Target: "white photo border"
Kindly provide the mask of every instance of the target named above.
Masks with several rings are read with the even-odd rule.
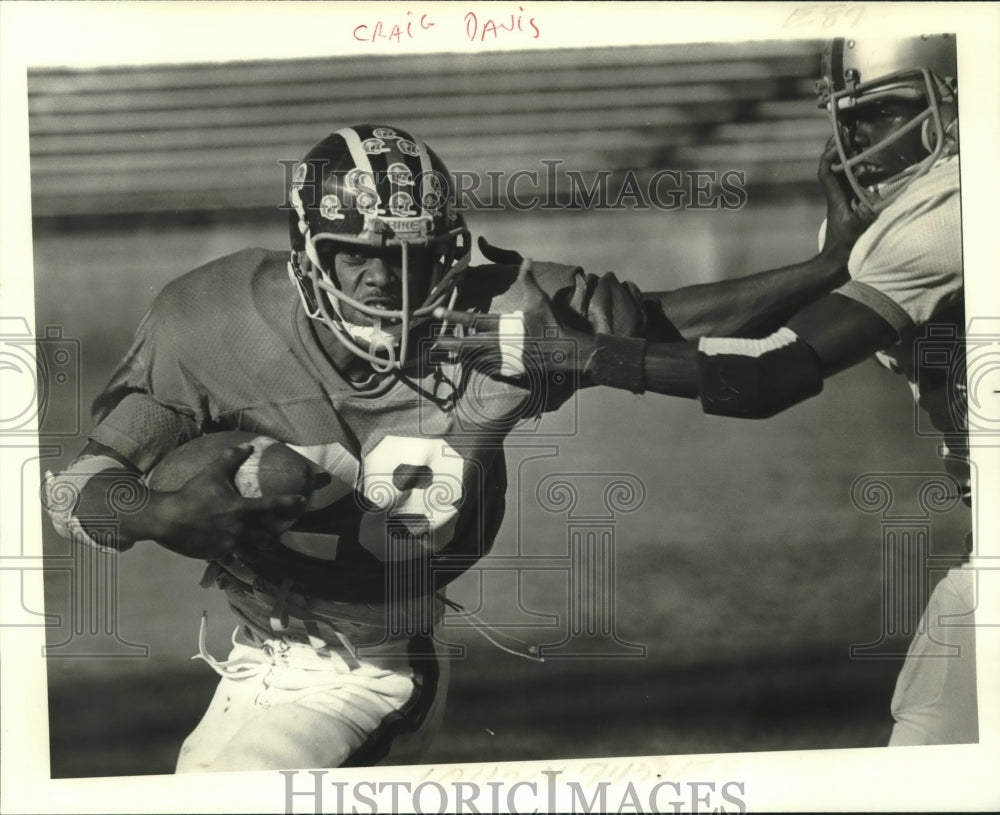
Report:
[[[393,19],[408,11],[434,13],[442,21],[432,37],[392,45],[392,53],[604,46],[681,42],[901,34],[943,29],[957,33],[962,84],[962,184],[967,316],[1000,319],[995,250],[1000,124],[1000,8],[990,4],[863,4],[524,3],[445,3],[152,2],[0,3],[1,120],[0,137],[3,183],[0,192],[1,316],[23,316],[34,327],[26,68],[45,66],[156,63],[365,54],[382,45],[355,41],[350,24],[322,39],[300,36],[333,19]],[[981,735],[979,745],[607,759],[608,801],[627,804],[626,787],[631,773],[642,791],[661,781],[743,783],[743,801],[754,811],[893,810],[980,810],[1000,807],[994,760],[1000,749],[1000,627],[978,627]],[[2,655],[2,779],[4,812],[284,812],[286,779],[278,772],[215,776],[49,780],[45,665],[40,658],[43,629],[0,627]],[[542,37],[492,45],[469,43],[460,20],[467,11],[511,14],[521,9],[538,21]],[[20,491],[1,488],[4,555],[13,544],[40,558],[41,512],[11,504]],[[495,780],[526,780],[545,790],[545,771],[561,771],[560,780],[593,784],[593,761],[521,762],[499,766]],[[330,772],[328,780],[418,783],[443,776],[448,767],[392,767]],[[1000,557],[998,515],[981,502],[975,521],[980,562]],[[977,495],[997,494],[1000,450],[976,446],[973,457],[980,480]],[[42,608],[41,572],[25,573],[24,594]],[[23,477],[7,465],[14,442],[0,438],[4,486]],[[981,598],[982,618],[1000,621],[1000,591]],[[528,791],[516,798],[532,808],[546,804],[543,791],[534,799]],[[296,798],[296,811],[313,811],[311,798]],[[305,789],[309,776],[300,772],[294,789]],[[563,785],[554,804],[567,807]],[[334,805],[333,787],[328,786],[327,808]]]

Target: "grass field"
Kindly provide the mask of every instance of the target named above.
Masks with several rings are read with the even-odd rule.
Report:
[[[891,725],[887,708],[899,659],[849,659],[849,646],[878,640],[883,623],[880,516],[862,512],[850,503],[850,485],[863,473],[937,472],[934,439],[915,436],[912,402],[904,382],[868,362],[829,381],[823,396],[766,422],[746,423],[704,417],[694,402],[608,391],[584,392],[551,420],[559,427],[576,426],[573,436],[520,435],[510,452],[510,508],[494,554],[558,554],[566,551],[567,519],[539,507],[534,490],[548,473],[621,473],[636,477],[647,489],[643,506],[614,520],[616,634],[624,641],[646,645],[645,659],[592,658],[531,663],[500,652],[465,628],[446,632],[467,647],[467,657],[456,662],[445,729],[427,761],[443,762],[877,746],[885,743]],[[113,615],[120,640],[149,647],[145,658],[87,658],[88,636],[75,636],[48,665],[52,775],[60,777],[169,773],[180,742],[199,717],[214,688],[215,676],[202,662],[192,663],[199,617],[208,610],[213,653],[223,653],[231,626],[220,593],[198,587],[201,568],[149,544],[118,559]],[[538,257],[580,261],[591,271],[616,270],[648,289],[668,288],[794,262],[812,254],[819,211],[814,201],[758,206],[738,212],[618,213],[479,217],[472,225],[500,245],[514,245]],[[281,222],[205,228],[150,227],[122,232],[37,233],[35,255],[37,326],[55,325],[80,342],[82,403],[87,406],[107,378],[153,294],[169,279],[218,255],[249,245],[283,247],[285,230]],[[553,643],[565,632],[568,595],[565,573],[533,572],[517,577],[476,570],[457,581],[449,595],[472,609],[483,602],[499,622],[558,618],[553,626],[514,628],[523,639]],[[50,643],[65,641],[75,625],[71,574],[53,570],[46,582],[46,611],[63,615],[47,636]],[[931,519],[931,551],[943,555],[960,551],[969,519],[958,511]],[[78,450],[83,438],[59,439],[62,449],[42,465],[55,470]],[[67,555],[65,544],[46,528],[45,550],[56,558]],[[552,458],[527,461],[539,444],[558,450]]]

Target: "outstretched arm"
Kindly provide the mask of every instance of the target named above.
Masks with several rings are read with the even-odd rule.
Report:
[[[832,250],[822,252],[805,262],[729,280],[690,286],[661,294],[660,301],[663,311],[672,324],[686,340],[696,340],[703,336],[762,336],[774,330],[805,305],[829,292],[847,280],[847,258],[849,251]]]
[[[823,247],[817,255],[804,262],[724,281],[689,286],[657,295],[666,315],[686,340],[695,340],[703,336],[763,336],[777,329],[793,315],[815,299],[828,293],[848,279],[847,264],[853,245],[874,219],[870,212],[852,208],[852,194],[842,175],[831,171],[832,163],[838,159],[836,149],[831,139],[821,157],[818,175],[827,203],[826,233]]]
[[[765,338],[704,338],[697,344],[686,341],[650,343],[642,338],[576,330],[557,318],[551,299],[537,286],[528,261],[524,262],[519,282],[534,303],[518,321],[530,337],[554,336],[573,341],[578,353],[537,360],[545,369],[566,373],[581,385],[603,385],[639,392],[648,391],[700,400],[706,413],[746,418],[766,418],[822,391],[822,380],[897,342],[897,330],[883,317],[854,299],[832,292],[801,309],[783,327]],[[468,337],[441,337],[437,344],[458,353],[489,347],[498,348],[501,315],[438,311],[440,315],[477,332]],[[622,287],[607,277],[603,281],[614,292]],[[621,296],[617,302],[627,307],[629,298]],[[536,353],[544,353],[547,344],[540,343]]]
[[[659,393],[699,399],[707,413],[747,418],[767,418],[820,392],[825,378],[852,366],[898,340],[897,332],[887,321],[863,304],[838,294],[830,294],[815,301],[793,316],[783,328],[762,340],[708,339],[699,343],[648,344],[641,350],[645,389]]]

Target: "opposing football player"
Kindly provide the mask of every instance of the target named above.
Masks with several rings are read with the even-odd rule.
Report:
[[[961,487],[964,499],[971,507],[964,374],[964,318],[958,142],[957,50],[954,36],[934,35],[895,40],[832,40],[826,45],[817,93],[833,124],[834,168],[853,195],[855,209],[878,216],[852,249],[847,267],[851,278],[836,290],[803,306],[772,332],[704,332],[675,308],[678,292],[660,299],[666,315],[689,343],[651,344],[639,339],[604,339],[602,323],[592,323],[589,333],[564,324],[561,335],[573,338],[581,351],[562,365],[583,361],[582,373],[596,384],[700,399],[705,413],[742,418],[767,418],[821,392],[824,379],[874,355],[881,363],[910,382],[918,404],[944,436],[946,467]],[[898,683],[891,709],[896,721],[890,744],[973,742],[978,734],[973,627],[939,627],[944,615],[967,615],[973,607],[971,570],[953,569],[933,593]],[[918,340],[936,335],[950,338],[949,347],[960,352],[947,366],[917,358]],[[527,322],[552,326],[560,319],[537,288]],[[489,342],[495,326],[487,318],[443,311],[449,319],[480,328],[479,342]],[[933,651],[934,641],[959,645],[959,658],[919,658]],[[614,365],[602,364],[609,344],[614,347]],[[709,284],[698,294],[706,299],[717,284]],[[460,341],[441,341],[457,349]]]
[[[182,747],[177,771],[241,770],[354,765],[409,758],[404,742],[419,746],[440,718],[449,674],[433,630],[444,609],[443,587],[489,551],[503,516],[506,480],[502,439],[517,421],[561,404],[580,383],[574,379],[539,394],[513,377],[530,361],[516,354],[495,371],[463,356],[434,355],[431,313],[437,307],[479,311],[530,308],[535,294],[516,281],[517,266],[469,267],[469,232],[453,205],[451,179],[437,155],[412,135],[395,127],[362,125],[341,129],[322,141],[295,167],[288,196],[292,253],[248,249],[208,264],[168,284],[152,303],[126,356],[94,406],[95,427],[81,456],[47,483],[49,511],[58,530],[84,544],[119,552],[150,539],[184,556],[211,561],[205,580],[222,588],[239,622],[231,655],[222,661],[200,653],[222,677],[210,710]],[[756,317],[763,307],[776,320],[842,280],[851,244],[861,227],[832,185],[828,238],[817,257],[743,286],[734,281],[727,304],[688,296],[675,306],[717,331]],[[326,471],[310,495],[241,496],[232,477],[250,453],[248,446],[231,448],[174,491],[154,491],[143,478],[169,453],[195,437],[224,430],[246,430],[286,443]],[[610,330],[662,341],[675,338],[658,301],[642,301],[632,286],[622,304],[614,277],[591,277],[574,267],[541,263],[532,280],[566,318],[585,322],[591,310],[629,315]],[[118,507],[111,493],[124,480],[139,499]],[[89,519],[116,517],[115,535],[105,539]],[[65,486],[79,495],[74,502],[56,498]]]

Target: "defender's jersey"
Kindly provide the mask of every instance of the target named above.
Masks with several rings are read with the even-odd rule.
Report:
[[[913,182],[899,198],[887,207],[856,243],[847,266],[852,279],[836,292],[862,303],[890,322],[900,336],[897,344],[875,355],[882,365],[907,377],[918,405],[944,439],[948,470],[965,483],[968,479],[964,353],[964,315],[959,160],[954,156],[941,159],[926,175]]]
[[[888,321],[899,333],[930,322],[935,317],[962,301],[963,275],[961,248],[960,180],[958,158],[953,156],[939,160],[927,174],[913,182],[898,199],[888,206],[858,240],[851,253],[848,264],[851,280],[836,291],[866,305]]]
[[[300,300],[286,273],[287,254],[249,249],[209,264],[167,285],[142,321],[131,349],[94,407],[97,425],[90,438],[112,448],[146,472],[168,451],[196,435],[221,430],[247,430],[285,442],[332,473],[334,483],[312,495],[307,512],[282,539],[282,546],[253,567],[277,586],[287,577],[313,596],[346,601],[382,601],[390,565],[421,594],[440,584],[453,579],[490,549],[503,515],[506,484],[502,439],[518,421],[538,412],[537,393],[459,364],[427,360],[359,385],[343,378],[325,355]]]

